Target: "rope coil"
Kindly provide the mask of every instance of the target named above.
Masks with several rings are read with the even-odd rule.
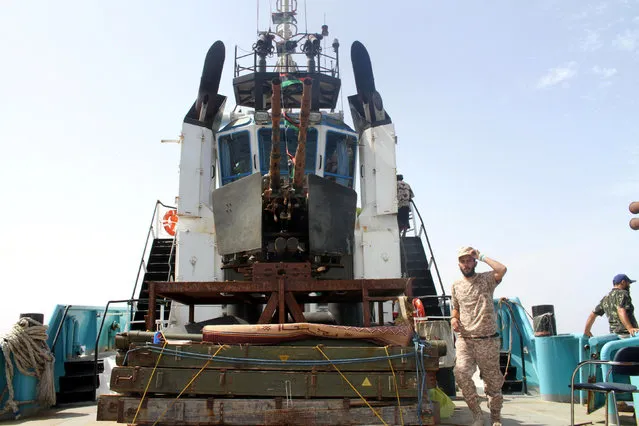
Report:
[[[55,359],[46,342],[48,337],[46,332],[48,327],[30,318],[25,317],[20,319],[4,337],[0,338],[0,344],[5,360],[5,372],[7,384],[5,389],[8,393],[8,399],[0,411],[0,415],[12,412],[17,419],[20,415],[19,405],[37,403],[45,408],[55,405],[56,399],[53,368]],[[15,395],[13,387],[14,372],[14,364],[22,375],[34,377],[38,380],[37,392],[35,401],[15,401]]]

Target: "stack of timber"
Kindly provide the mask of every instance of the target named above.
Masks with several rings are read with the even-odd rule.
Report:
[[[445,343],[441,341],[421,341],[412,346],[381,346],[361,341],[314,339],[275,345],[222,345],[203,341],[201,334],[166,335],[161,343],[153,344],[154,332],[130,332],[118,335],[117,343],[119,355],[111,376],[111,390],[119,394],[100,396],[98,403],[98,419],[130,424],[199,425],[259,425],[303,424],[307,425],[414,424],[434,425],[439,423],[439,406],[428,399],[428,389],[435,387],[439,359],[445,352]]]

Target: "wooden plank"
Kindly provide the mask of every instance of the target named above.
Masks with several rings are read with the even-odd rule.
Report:
[[[274,365],[253,363],[249,361],[242,363],[219,362],[214,359],[206,368],[213,369],[286,370],[301,371],[315,369],[315,371],[333,371],[333,367],[329,365],[321,366],[308,366],[292,365],[288,361],[324,361],[325,359],[318,350],[311,346],[227,346],[217,354],[229,358],[280,361],[281,364]],[[159,359],[158,368],[201,368],[205,361],[202,357],[208,357],[217,352],[219,345],[197,344],[186,345],[167,345],[166,349],[172,352],[163,354],[160,358],[160,347],[153,347],[152,351],[149,346],[142,344],[132,344],[127,356],[127,363],[131,366],[154,367]],[[374,357],[386,357],[386,350],[382,347],[342,347],[322,346],[322,350],[330,360],[355,359],[363,360]],[[415,371],[415,357],[413,348],[388,347],[388,355],[400,355],[407,354],[410,356],[390,360],[395,371]],[[378,361],[350,363],[338,365],[341,371],[390,371],[388,359]],[[438,366],[437,348],[433,347],[425,350],[424,364],[426,369],[436,370]],[[176,352],[185,354],[176,356]]]
[[[159,419],[162,424],[199,425],[211,424],[242,425],[308,424],[319,425],[346,425],[381,424],[380,420],[371,409],[363,405],[363,401],[356,399],[291,400],[281,399],[234,399],[212,398],[190,398],[180,399],[151,397],[145,399],[136,419],[136,425],[152,424]],[[117,395],[101,395],[98,401],[98,421],[118,421],[122,423],[131,423],[140,404],[140,398]],[[388,424],[398,424],[413,425],[420,424],[415,401],[403,400],[400,408],[395,400],[384,403],[371,403],[379,416]],[[439,425],[439,408],[436,402],[432,406],[424,402],[421,415],[421,425]]]
[[[367,399],[392,399],[396,397],[393,375],[389,372],[341,372],[350,384],[337,372],[252,371],[240,370],[209,370],[191,369],[181,369],[163,368],[155,370],[147,367],[117,367],[112,370],[110,386],[112,391],[123,393],[133,392],[142,394],[145,390],[151,393],[177,394],[183,391],[185,396],[208,395],[231,397],[284,397],[289,394],[294,398],[347,398],[358,397],[352,386]],[[416,398],[418,380],[415,373],[401,371],[395,375],[400,398]],[[435,372],[428,372],[433,377]]]

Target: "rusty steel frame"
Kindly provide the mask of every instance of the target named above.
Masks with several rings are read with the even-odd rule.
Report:
[[[270,323],[276,311],[278,311],[278,323],[285,323],[287,308],[295,322],[305,322],[301,305],[305,303],[330,302],[361,302],[363,310],[363,325],[368,328],[371,324],[371,303],[378,302],[378,313],[382,312],[382,303],[403,294],[412,297],[411,286],[412,278],[376,279],[323,280],[312,277],[310,263],[279,262],[281,263],[255,263],[252,268],[252,281],[174,282],[148,282],[149,294],[149,310],[146,319],[146,328],[153,331],[155,322],[155,307],[159,298],[166,298],[189,306],[189,321],[194,322],[194,305],[240,303],[250,302],[250,294],[257,293],[266,297],[254,298],[254,303],[266,305],[259,319],[258,324]],[[313,292],[328,293],[318,297],[309,296]],[[382,315],[377,314],[382,325]]]

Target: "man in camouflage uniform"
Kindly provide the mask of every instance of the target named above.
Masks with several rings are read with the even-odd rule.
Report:
[[[598,316],[601,316],[605,313],[608,319],[610,332],[616,334],[622,338],[630,337],[639,331],[638,325],[634,315],[634,308],[629,292],[630,284],[635,282],[635,280],[631,280],[626,274],[618,274],[613,279],[613,289],[605,296],[601,300],[589,316],[586,323],[584,333],[587,337],[592,337],[591,328]]]
[[[400,235],[404,236],[409,227],[409,219],[410,203],[413,197],[414,199],[414,194],[409,184],[403,181],[403,175],[399,174],[397,176],[397,189],[398,209],[397,218]]]
[[[462,247],[458,253],[459,266],[463,276],[453,283],[451,295],[452,312],[451,325],[454,331],[458,333],[456,345],[456,364],[454,370],[455,378],[465,400],[473,415],[473,426],[483,425],[483,416],[474,382],[472,377],[478,367],[484,383],[493,426],[501,426],[501,411],[503,399],[501,391],[504,380],[499,363],[499,356],[501,343],[497,328],[497,324],[493,301],[493,294],[496,287],[501,281],[507,269],[504,265],[482,254],[472,247]],[[489,272],[476,273],[475,269],[478,260],[486,263],[493,269]]]

